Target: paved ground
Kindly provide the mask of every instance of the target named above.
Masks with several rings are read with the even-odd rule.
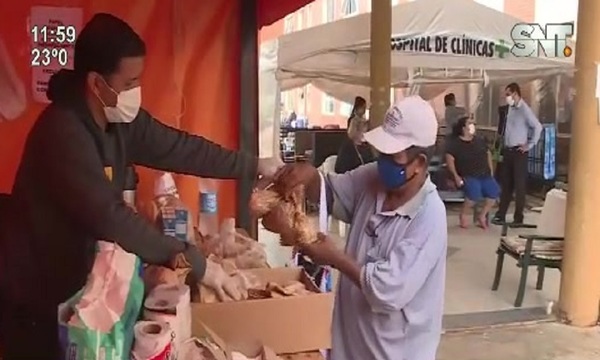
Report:
[[[574,360],[600,360],[600,332],[599,328],[591,329],[578,329],[553,323],[546,323],[537,325],[491,329],[486,331],[474,332],[451,333],[444,336],[438,354],[438,360]]]
[[[445,315],[453,315],[512,310],[517,291],[520,274],[520,269],[516,267],[516,262],[510,258],[506,258],[499,290],[494,293],[491,289],[496,263],[496,250],[499,242],[500,228],[494,225],[487,231],[474,227],[469,229],[463,229],[458,226],[458,218],[455,208],[448,208],[448,231],[449,237],[447,267]],[[552,269],[547,269],[543,291],[535,290],[536,270],[531,268],[523,308],[546,308],[549,302],[557,300],[560,281],[560,272]],[[278,237],[274,234],[268,232],[263,229],[260,233],[259,240],[266,245],[269,261],[273,267],[285,266],[291,257],[291,248],[280,248]],[[537,214],[531,213],[526,216],[527,221],[535,223]]]

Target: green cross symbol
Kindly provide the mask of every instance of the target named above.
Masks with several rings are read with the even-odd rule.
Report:
[[[510,52],[510,47],[507,45],[506,44],[504,40],[500,39],[496,44],[495,46],[495,50],[498,54],[498,57],[501,58],[505,58],[506,54]]]

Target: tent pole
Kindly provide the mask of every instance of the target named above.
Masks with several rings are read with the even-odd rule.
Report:
[[[240,6],[240,87],[239,150],[249,154],[258,154],[258,56],[259,52],[258,43],[257,16],[257,0],[239,0]],[[246,230],[252,237],[256,238],[257,232],[257,224],[252,222],[248,209],[248,205],[254,184],[254,179],[249,176],[245,176],[237,181],[237,226]]]
[[[579,327],[594,326],[598,323],[600,298],[600,244],[598,237],[600,230],[599,214],[600,190],[597,179],[600,178],[600,167],[597,160],[600,152],[600,127],[599,100],[596,96],[597,65],[600,60],[600,43],[593,34],[600,34],[600,23],[597,19],[600,15],[600,0],[579,0],[575,66],[577,70],[575,77],[575,85],[576,91],[570,148],[569,175],[569,186],[566,215],[566,235],[560,292],[560,316],[567,323]]]
[[[372,1],[371,23],[370,27],[371,33],[370,80],[371,89],[370,92],[370,100],[371,104],[370,113],[371,126],[375,127],[382,124],[385,114],[390,105],[391,63],[391,44],[392,22],[392,8],[391,1],[380,1]]]

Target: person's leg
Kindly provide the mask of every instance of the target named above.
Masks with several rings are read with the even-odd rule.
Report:
[[[514,188],[514,177],[513,173],[514,153],[513,151],[505,151],[503,158],[502,171],[501,178],[502,180],[500,185],[501,189],[500,201],[498,210],[494,218],[494,222],[504,222],[508,208],[512,199]]]
[[[482,194],[484,198],[484,204],[479,215],[478,221],[479,225],[483,228],[488,228],[488,220],[487,222],[489,212],[490,212],[497,200],[500,192],[500,188],[495,179],[491,176],[481,179],[482,189]]]
[[[515,155],[514,168],[514,179],[515,201],[515,208],[514,219],[513,217],[515,223],[523,223],[524,219],[524,211],[526,199],[526,190],[528,175],[527,161],[528,161],[528,153],[519,153]]]
[[[57,313],[48,312],[44,314],[38,314],[23,308],[22,306],[8,304],[5,302],[2,310],[2,322],[0,329],[2,341],[2,345],[0,349],[0,358],[3,360],[28,360],[32,359],[41,360],[55,360],[60,358],[58,342],[58,334]]]
[[[469,223],[468,219],[472,214],[473,209],[475,204],[482,199],[482,193],[481,184],[478,178],[467,177],[462,180],[464,180],[463,190],[465,197],[461,213],[459,216],[460,226],[463,228],[467,228]]]

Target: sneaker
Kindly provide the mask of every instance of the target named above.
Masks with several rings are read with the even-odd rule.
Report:
[[[501,217],[496,215],[492,220],[491,223],[498,226],[502,225],[506,222],[505,218]]]

